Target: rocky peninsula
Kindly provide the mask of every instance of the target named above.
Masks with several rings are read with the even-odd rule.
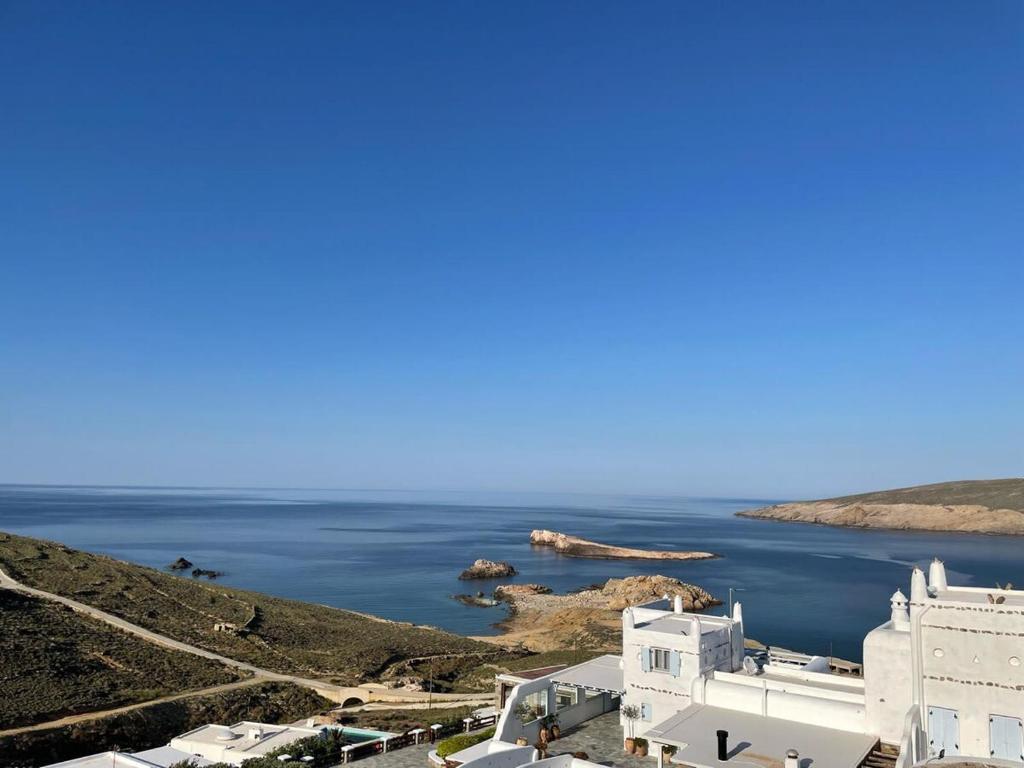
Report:
[[[517,644],[529,650],[539,652],[576,647],[613,652],[621,652],[621,611],[626,607],[656,600],[666,595],[681,595],[685,611],[699,611],[721,603],[704,589],[669,577],[644,575],[608,580],[605,584],[563,595],[556,595],[543,585],[513,585],[497,587],[495,595],[509,604],[510,616],[498,625],[505,632],[497,637],[475,638],[506,646]]]
[[[1024,535],[1024,478],[986,481],[960,481],[861,494],[830,499],[778,504],[737,513],[745,517],[846,527],[1015,535]]]
[[[711,559],[717,557],[714,553],[699,551],[663,551],[621,547],[595,542],[562,533],[546,530],[532,530],[530,538],[531,545],[552,547],[558,553],[572,557],[599,559],[666,560],[690,560]]]

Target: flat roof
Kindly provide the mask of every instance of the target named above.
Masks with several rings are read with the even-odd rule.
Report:
[[[621,665],[621,657],[617,655],[607,654],[556,673],[551,676],[554,683],[563,685],[581,687],[591,690],[617,694],[624,693],[623,672]]]
[[[211,765],[212,761],[197,755],[179,750],[167,745],[132,753],[133,757],[140,758],[151,764],[165,768],[185,760],[194,761],[196,765],[200,767]]]
[[[567,668],[568,664],[558,664],[549,666],[513,672],[498,674],[496,678],[511,682],[517,682],[538,679]]]
[[[945,590],[939,590],[933,599],[940,601],[960,602],[985,605],[990,605],[997,609],[1000,605],[1018,607],[1024,606],[1024,592],[1017,590],[1000,590],[994,587],[989,590],[982,588],[973,588],[965,589],[952,586]],[[1003,597],[1005,602],[998,604],[989,602],[989,593],[994,597]]]
[[[205,725],[171,740],[171,744],[176,750],[191,744],[206,744],[215,745],[232,754],[245,754],[250,757],[261,755],[273,749],[307,737],[319,735],[325,727],[310,728],[282,725],[273,725],[246,721],[227,726],[212,724]],[[257,729],[261,733],[258,739],[250,738],[249,733]]]
[[[700,621],[701,635],[716,632],[732,624],[732,620],[724,617],[683,613],[684,614],[668,613],[645,622],[638,623],[635,628],[650,631],[678,635],[690,635],[692,620],[694,616]]]
[[[717,730],[728,731],[729,759],[739,758],[736,765],[783,768],[786,752],[793,748],[799,752],[801,764],[809,764],[816,768],[856,768],[876,744],[876,737],[698,704],[693,704],[649,730],[644,736],[655,742],[677,746],[679,750],[672,760],[699,768],[715,768],[723,764],[717,759]]]

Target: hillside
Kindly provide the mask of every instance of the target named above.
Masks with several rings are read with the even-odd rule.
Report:
[[[272,723],[289,723],[327,709],[333,705],[310,690],[286,683],[262,683],[248,687],[145,706],[127,713],[81,722],[73,725],[0,737],[0,768],[28,768],[118,748],[140,750],[164,745],[173,737],[206,723],[231,723],[246,719]]]
[[[6,728],[53,720],[74,713],[109,709],[184,691],[207,688],[241,679],[242,674],[215,661],[159,647],[58,604],[0,589],[0,656],[4,661],[0,673],[0,722]]]
[[[435,655],[464,656],[467,666],[479,664],[482,656],[502,654],[492,646],[432,628],[383,620],[341,609],[283,599],[183,577],[89,553],[77,551],[60,544],[0,533],[0,569],[24,584],[81,601],[163,635],[277,672],[327,679],[344,684],[353,684],[385,676],[390,666],[407,659]],[[215,623],[243,627],[246,631],[215,631]]]
[[[1016,535],[1024,535],[1024,478],[992,480],[957,481],[866,493],[828,499],[780,504],[737,513],[746,517],[850,527]]]

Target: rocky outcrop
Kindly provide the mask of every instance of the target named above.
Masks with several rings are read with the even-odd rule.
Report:
[[[846,527],[979,533],[1013,535],[1024,535],[1024,513],[1010,509],[993,509],[979,505],[947,505],[900,503],[893,504],[852,502],[836,500],[780,504],[737,513],[743,517],[810,523]]]
[[[624,608],[660,599],[667,594],[673,597],[678,596],[683,597],[683,609],[687,611],[698,611],[722,603],[701,587],[685,583],[673,578],[657,575],[649,576],[643,575],[617,579],[609,579],[601,590],[602,597],[610,609],[620,611]]]
[[[511,585],[499,589],[508,589],[504,598],[510,607],[510,617],[499,625],[505,632],[502,636],[481,639],[500,644],[518,643],[533,651],[546,651],[576,647],[621,653],[622,608],[661,599],[665,595],[682,596],[684,611],[698,611],[721,603],[705,590],[670,577],[645,575],[609,580],[603,585],[559,595],[513,588],[540,585]]]
[[[549,530],[532,530],[530,538],[531,545],[551,547],[557,552],[566,556],[599,559],[687,560],[708,559],[718,557],[714,553],[699,551],[663,551],[621,547],[599,543]]]
[[[507,585],[500,585],[494,591],[494,595],[497,600],[508,600],[520,596],[528,595],[549,594],[552,592],[551,588],[538,584],[511,584]]]
[[[472,565],[460,574],[459,579],[465,580],[480,579],[502,578],[516,575],[518,573],[514,567],[508,562],[500,562],[483,559],[477,559]]]
[[[192,562],[183,557],[179,557],[176,561],[167,566],[172,570],[186,570],[193,567],[193,563]]]
[[[195,568],[191,571],[191,575],[196,578],[205,577],[212,580],[224,575],[222,572],[209,569]]]

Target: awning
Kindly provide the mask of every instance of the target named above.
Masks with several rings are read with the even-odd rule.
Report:
[[[556,673],[551,676],[552,682],[558,685],[580,687],[588,690],[619,695],[624,694],[623,672],[621,665],[621,657],[616,655],[604,655]]]

